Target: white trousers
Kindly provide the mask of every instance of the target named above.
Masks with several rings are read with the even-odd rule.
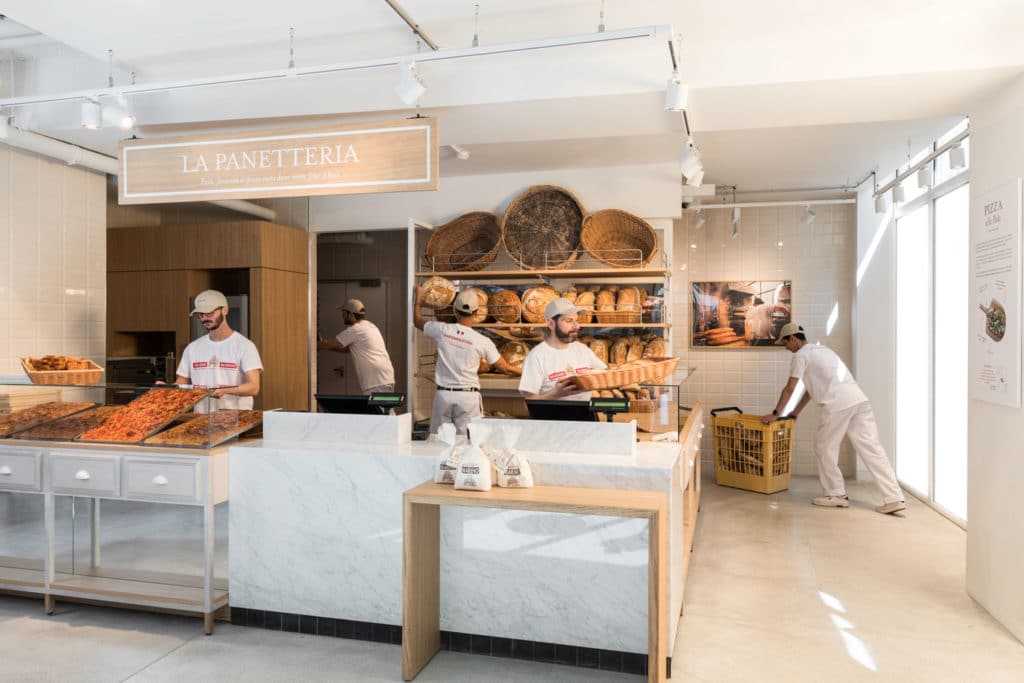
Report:
[[[464,391],[447,391],[439,389],[435,392],[429,432],[436,433],[440,425],[447,422],[453,423],[457,429],[457,433],[463,435],[467,434],[467,426],[472,419],[482,416],[482,398],[480,392]]]
[[[866,401],[845,409],[830,412],[823,406],[814,442],[814,450],[817,458],[820,482],[826,496],[846,496],[845,483],[838,464],[840,446],[844,435],[849,438],[857,454],[862,460],[878,486],[884,503],[904,500],[903,494],[896,480],[896,476],[879,439],[877,427],[870,403]]]

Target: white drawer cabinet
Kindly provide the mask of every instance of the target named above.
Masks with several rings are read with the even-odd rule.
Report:
[[[9,448],[0,453],[0,490],[37,491],[42,491],[42,451],[38,449],[24,448]]]
[[[201,499],[202,472],[198,460],[166,459],[151,457],[135,457],[127,456],[125,460],[125,497],[130,499],[166,502],[199,503]]]
[[[121,455],[103,454],[75,454],[51,453],[49,458],[51,488],[53,493],[97,497],[117,497],[121,495],[121,486],[120,473]]]

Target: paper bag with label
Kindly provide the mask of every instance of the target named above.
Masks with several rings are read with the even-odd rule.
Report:
[[[517,426],[509,426],[498,431],[491,440],[491,445],[494,453],[493,464],[497,475],[496,482],[499,487],[509,487],[528,488],[534,486],[532,468],[526,457],[514,448],[518,438],[521,428]]]
[[[460,439],[457,435],[455,426],[451,423],[445,423],[440,426],[437,433],[438,440],[442,442],[445,446],[438,459],[434,474],[434,482],[440,484],[455,484],[455,477],[462,454],[465,448],[465,444],[459,443]]]
[[[480,422],[472,423],[469,434],[470,444],[464,448],[455,477],[455,488],[461,490],[490,491],[492,484],[492,470],[491,461],[481,446],[487,440],[490,431],[489,427]]]

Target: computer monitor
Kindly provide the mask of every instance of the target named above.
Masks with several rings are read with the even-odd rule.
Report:
[[[544,420],[575,421],[593,422],[597,420],[596,414],[591,413],[589,401],[551,400],[526,400],[529,415],[531,419]]]
[[[381,415],[387,413],[384,408],[369,405],[368,401],[369,397],[365,395],[324,395],[316,394],[315,398],[322,412],[330,413],[363,414]]]

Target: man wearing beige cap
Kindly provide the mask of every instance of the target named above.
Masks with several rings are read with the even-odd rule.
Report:
[[[795,419],[811,399],[820,405],[819,421],[814,441],[814,449],[818,462],[819,477],[825,495],[814,498],[813,504],[824,507],[847,508],[849,504],[843,477],[838,465],[839,450],[844,435],[848,437],[879,488],[883,504],[875,508],[878,513],[891,514],[906,509],[903,495],[885,451],[880,442],[872,406],[841,359],[830,349],[820,344],[808,344],[803,327],[790,322],[782,328],[777,345],[782,345],[793,354],[789,379],[772,413],[762,417],[762,423],[769,424],[782,415],[802,380],[805,391],[790,414]]]
[[[395,380],[393,367],[382,336],[377,326],[366,318],[366,310],[362,302],[356,299],[349,299],[341,308],[344,322],[347,327],[333,339],[318,339],[317,348],[351,354],[361,391],[365,396],[377,392],[390,392],[394,390]]]
[[[544,341],[531,349],[523,363],[523,371],[518,390],[526,399],[539,400],[563,399],[567,400],[586,401],[590,400],[590,391],[580,392],[572,381],[573,377],[593,371],[606,369],[607,365],[597,357],[589,347],[577,341],[579,334],[578,308],[566,298],[557,298],[545,307],[545,320]]]
[[[435,369],[435,381],[437,388],[434,398],[430,426],[430,431],[435,434],[442,423],[453,423],[459,434],[466,434],[469,421],[483,414],[478,373],[481,357],[500,372],[517,376],[521,372],[503,359],[492,341],[474,330],[467,324],[481,305],[476,293],[471,290],[463,290],[457,294],[452,305],[457,319],[456,324],[425,320],[420,306],[426,292],[422,286],[415,289],[413,304],[414,325],[437,343],[437,359]]]
[[[176,372],[176,384],[190,384],[195,388],[213,389],[212,398],[201,401],[195,408],[195,412],[206,413],[222,409],[252,409],[254,396],[259,393],[262,362],[253,342],[232,329],[227,322],[228,303],[224,295],[216,290],[206,290],[196,296],[192,315],[198,317],[210,333],[190,343],[185,349]]]

